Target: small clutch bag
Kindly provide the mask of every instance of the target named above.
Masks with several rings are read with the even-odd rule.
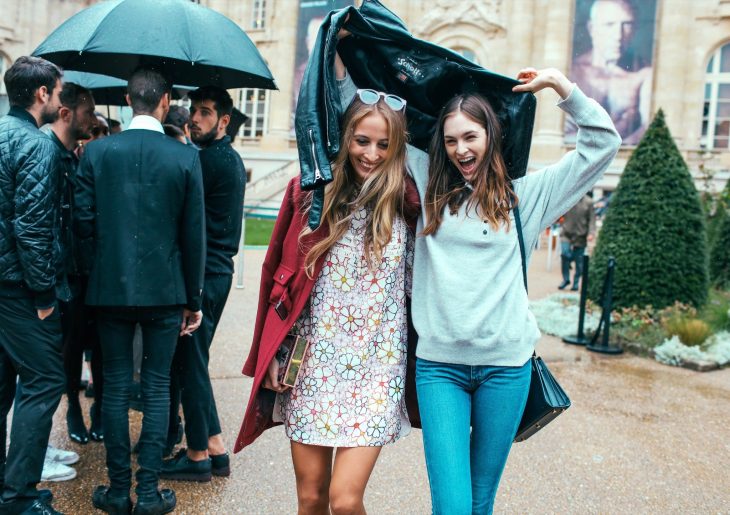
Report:
[[[279,371],[278,380],[280,384],[291,387],[295,385],[300,371],[302,362],[304,358],[309,344],[307,340],[301,337],[290,334],[287,335],[277,351],[276,358],[279,363]]]
[[[541,358],[533,354],[531,361],[531,382],[525,409],[514,442],[522,442],[537,432],[571,406],[571,402],[566,393],[555,379]]]

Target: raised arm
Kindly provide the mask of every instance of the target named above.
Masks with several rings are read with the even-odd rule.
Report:
[[[575,150],[567,153],[560,161],[537,172],[515,181],[521,209],[526,217],[540,216],[540,226],[545,227],[578,202],[582,197],[600,178],[611,163],[619,148],[621,140],[608,113],[596,101],[585,96],[581,90],[556,69],[536,70],[530,68],[521,71],[517,78],[522,84],[514,87],[515,92],[528,91],[535,92],[549,87],[558,93],[562,99],[557,105],[573,118],[578,128]]]

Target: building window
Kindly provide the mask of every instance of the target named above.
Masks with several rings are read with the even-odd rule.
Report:
[[[476,64],[478,64],[478,61],[475,52],[470,49],[461,47],[459,47],[452,49],[456,52],[462,55],[462,56]]]
[[[265,27],[266,5],[266,0],[253,0],[252,26],[253,29],[262,29]]]
[[[701,147],[705,148],[726,150],[730,148],[730,42],[716,50],[712,56],[707,66],[703,109]]]
[[[0,80],[0,116],[4,116],[9,110],[9,102],[7,93],[4,82],[3,80]],[[4,77],[6,71],[8,66],[8,61],[4,55],[0,54],[0,77]]]
[[[260,89],[241,89],[239,92],[239,110],[245,114],[249,119],[242,126],[239,130],[238,136],[245,138],[258,138],[267,133],[268,127],[269,94],[268,90]]]

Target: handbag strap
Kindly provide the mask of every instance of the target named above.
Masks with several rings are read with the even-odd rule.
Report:
[[[516,227],[520,251],[524,285],[526,290],[528,290],[527,271],[526,254],[524,241],[522,229],[522,226],[519,208],[514,202],[514,197],[512,209],[514,213]]]
[[[518,206],[514,204],[514,198],[512,208],[514,213],[515,221],[520,251],[523,276],[523,280],[526,291],[528,290],[527,271],[526,254],[520,214]],[[533,351],[532,359],[533,363],[537,359],[536,351]]]

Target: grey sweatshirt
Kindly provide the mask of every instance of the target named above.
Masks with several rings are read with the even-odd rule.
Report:
[[[425,209],[419,219],[413,272],[412,319],[419,336],[417,357],[431,361],[468,365],[521,366],[530,358],[540,334],[535,318],[529,310],[527,293],[524,287],[520,252],[513,214],[511,229],[495,231],[475,214],[473,209],[467,214],[465,202],[456,216],[451,216],[446,207],[441,226],[435,235],[423,236]],[[578,127],[576,149],[568,153],[557,163],[513,181],[518,199],[528,263],[540,232],[573,206],[598,180],[613,160],[622,142],[608,114],[597,102],[585,96],[576,85],[568,98],[557,104],[574,119]],[[428,177],[428,155],[413,147],[408,147],[408,168],[416,183],[423,207]],[[339,82],[343,104],[353,99],[355,86],[349,78]]]

